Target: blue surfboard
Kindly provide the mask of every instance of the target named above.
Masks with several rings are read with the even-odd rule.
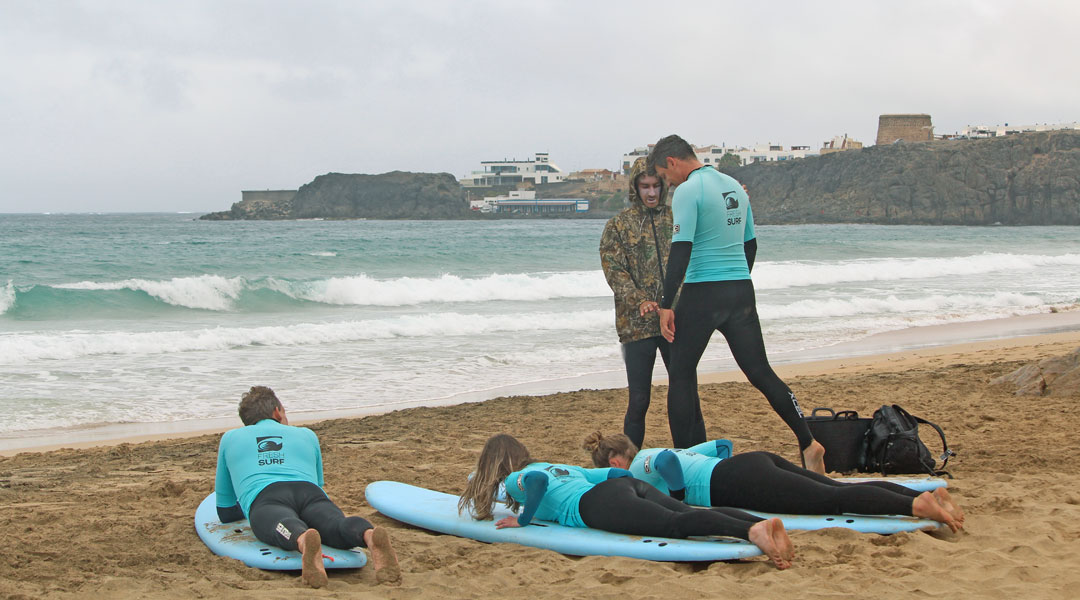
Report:
[[[835,481],[846,483],[855,483],[875,481],[883,481],[895,483],[902,486],[919,492],[932,491],[938,488],[948,487],[948,483],[944,478],[925,476],[885,476],[881,477],[836,477]]]
[[[289,551],[263,543],[255,537],[246,519],[228,523],[221,523],[216,513],[216,494],[212,493],[202,501],[195,513],[195,528],[201,540],[217,555],[230,557],[241,561],[248,566],[268,570],[302,570],[301,552]],[[358,548],[350,550],[338,549],[323,545],[322,549],[324,566],[328,569],[335,568],[359,568],[365,565],[367,560],[366,554]]]
[[[552,522],[536,520],[528,527],[496,529],[495,521],[514,514],[501,505],[495,505],[493,521],[477,521],[467,514],[459,515],[457,509],[458,496],[391,481],[377,481],[368,485],[365,492],[368,503],[386,516],[422,528],[485,542],[509,542],[556,551],[564,554],[580,556],[593,555],[626,557],[670,562],[728,560],[751,557],[762,554],[756,546],[742,540],[716,539],[678,539],[624,535],[586,528],[567,527]]]

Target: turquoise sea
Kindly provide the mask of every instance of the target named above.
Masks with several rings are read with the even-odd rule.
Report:
[[[75,432],[100,424],[186,422],[234,416],[239,395],[254,383],[273,386],[293,415],[317,416],[319,411],[364,412],[426,403],[457,402],[496,396],[525,386],[531,392],[623,385],[622,366],[614,328],[611,294],[600,270],[597,251],[603,220],[203,222],[188,214],[0,215],[0,413],[0,438],[59,428]],[[808,351],[826,355],[830,347],[885,331],[1069,309],[1080,303],[1080,231],[1066,227],[991,228],[840,225],[758,226],[759,252],[754,277],[767,346],[774,362]],[[708,349],[702,369],[721,370],[733,367],[725,344],[718,338]]]

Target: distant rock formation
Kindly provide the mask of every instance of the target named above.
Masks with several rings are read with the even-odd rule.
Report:
[[[766,224],[821,223],[860,223],[955,225],[1080,225],[1080,131],[1067,130],[1016,134],[1001,138],[890,144],[784,162],[757,163],[727,171],[749,188],[755,221]]]
[[[1054,396],[1075,396],[1080,394],[1080,348],[1067,355],[1045,359],[1037,363],[1029,364],[1009,374],[993,380],[990,384],[1001,385],[1010,385],[1016,387],[1015,395]]]
[[[330,173],[316,177],[312,182],[302,186],[291,200],[247,200],[235,203],[230,210],[201,216],[206,220],[260,219],[294,219],[315,218],[338,219],[442,219],[465,218],[471,216],[463,190],[452,174],[414,173],[395,171],[378,175]]]

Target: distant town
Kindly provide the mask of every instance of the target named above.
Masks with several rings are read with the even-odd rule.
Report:
[[[480,168],[457,180],[466,191],[470,209],[482,213],[553,214],[581,214],[590,212],[590,200],[582,197],[537,197],[537,186],[555,190],[563,186],[553,185],[574,182],[590,184],[596,189],[616,191],[624,187],[623,179],[636,159],[647,156],[652,147],[651,143],[634,149],[622,155],[619,169],[593,168],[567,173],[555,163],[547,152],[538,152],[528,160],[485,160],[480,162]],[[1080,122],[1053,124],[969,126],[953,134],[936,134],[929,114],[888,114],[880,116],[875,145],[952,140],[979,139],[1001,137],[1022,133],[1071,129],[1080,131]],[[807,145],[759,144],[752,147],[720,145],[694,146],[697,157],[704,164],[720,169],[741,167],[755,163],[789,161],[864,148],[864,143],[843,133],[825,141],[816,150]],[[297,190],[242,190],[243,200],[262,201],[289,201]]]

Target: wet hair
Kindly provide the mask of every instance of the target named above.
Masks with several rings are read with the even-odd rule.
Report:
[[[492,520],[492,510],[500,483],[513,472],[523,468],[534,461],[523,444],[511,435],[500,433],[489,438],[482,449],[473,474],[460,498],[458,505],[459,513],[467,510],[477,520]],[[507,494],[505,503],[514,513],[519,510],[520,504]]]
[[[666,167],[666,159],[670,157],[680,159],[693,159],[697,156],[692,146],[678,135],[673,134],[662,138],[658,141],[649,154],[647,160],[647,169],[654,172],[657,167]]]
[[[626,435],[621,433],[605,437],[599,430],[587,435],[583,443],[583,449],[589,451],[594,465],[600,468],[610,467],[610,460],[612,456],[625,456],[631,463],[638,452],[638,448]]]
[[[239,415],[244,425],[252,425],[262,420],[272,418],[274,410],[283,407],[271,388],[264,386],[254,386],[243,394],[238,409]]]

